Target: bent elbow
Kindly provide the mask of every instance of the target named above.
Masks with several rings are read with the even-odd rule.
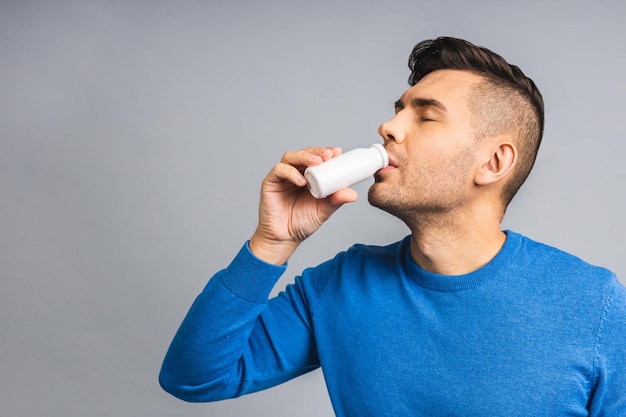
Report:
[[[229,385],[225,383],[224,377],[216,380],[207,382],[200,384],[191,384],[179,377],[177,378],[161,369],[158,380],[159,384],[164,391],[181,400],[188,402],[210,402],[222,400],[239,396],[238,392],[228,392]]]

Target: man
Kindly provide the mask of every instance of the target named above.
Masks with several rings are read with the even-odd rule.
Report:
[[[341,416],[626,416],[626,291],[611,272],[510,231],[501,231],[501,221],[507,206],[532,169],[543,131],[543,101],[534,83],[517,68],[489,50],[452,37],[419,42],[409,58],[410,86],[395,104],[396,115],[378,129],[390,157],[390,166],[377,172],[368,196],[371,204],[403,220],[412,231],[409,237],[385,247],[357,245],[318,266],[307,270],[279,296],[266,300],[294,250],[343,204],[356,200],[356,192],[347,188],[319,201],[307,192],[303,170],[339,154],[336,148],[311,148],[286,153],[263,181],[258,228],[229,266],[215,275],[194,303],[171,344],[159,378],[164,389],[187,401],[214,401],[268,388],[321,366],[335,412]]]

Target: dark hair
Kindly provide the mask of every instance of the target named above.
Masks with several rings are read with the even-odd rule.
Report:
[[[486,124],[498,125],[499,130],[506,129],[514,131],[518,135],[519,156],[518,165],[505,187],[502,199],[506,207],[528,176],[534,164],[541,141],[544,127],[544,106],[541,94],[534,82],[523,73],[518,66],[509,64],[504,58],[488,49],[463,40],[449,37],[440,37],[435,39],[422,41],[415,46],[410,55],[408,64],[411,72],[408,82],[412,86],[416,84],[426,75],[436,70],[447,69],[470,71],[484,77],[487,87],[475,89],[472,100],[475,113],[480,113],[483,120],[476,121],[482,127],[478,129],[478,136],[483,136],[494,132],[494,126],[486,126]],[[481,105],[481,101],[489,102],[489,106]]]

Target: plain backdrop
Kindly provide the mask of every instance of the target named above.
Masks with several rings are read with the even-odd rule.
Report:
[[[268,391],[213,404],[187,404],[164,393],[156,383],[161,360],[184,314],[212,274],[227,265],[255,228],[260,181],[286,150],[312,145],[338,145],[347,150],[380,141],[375,129],[393,114],[393,103],[407,87],[407,54],[419,40],[445,35],[461,37],[494,50],[519,66],[540,86],[546,103],[546,129],[536,168],[509,210],[503,226],[568,251],[592,263],[606,266],[626,280],[625,226],[626,58],[626,3],[621,1],[402,1],[216,1],[0,1],[0,400],[3,415],[72,417],[127,416],[332,416],[320,370]],[[317,264],[354,243],[390,243],[409,233],[402,223],[366,204],[368,182],[358,185],[359,201],[342,209],[299,249],[275,291],[282,289],[304,267]]]

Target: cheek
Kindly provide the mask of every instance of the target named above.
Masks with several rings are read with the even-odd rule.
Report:
[[[452,177],[457,178],[461,176],[466,177],[470,172],[476,158],[476,144],[462,132],[456,132],[448,134],[433,135],[420,141],[407,142],[406,152],[403,158],[398,161],[405,168],[405,176],[418,180],[422,177],[444,179]]]
[[[405,177],[406,185],[416,185],[423,190],[428,189],[434,192],[440,191],[445,189],[451,192],[465,187],[468,183],[472,183],[472,171],[474,164],[474,153],[469,150],[465,150],[452,155],[439,153],[432,153],[428,156],[422,155],[413,159],[408,166]]]

